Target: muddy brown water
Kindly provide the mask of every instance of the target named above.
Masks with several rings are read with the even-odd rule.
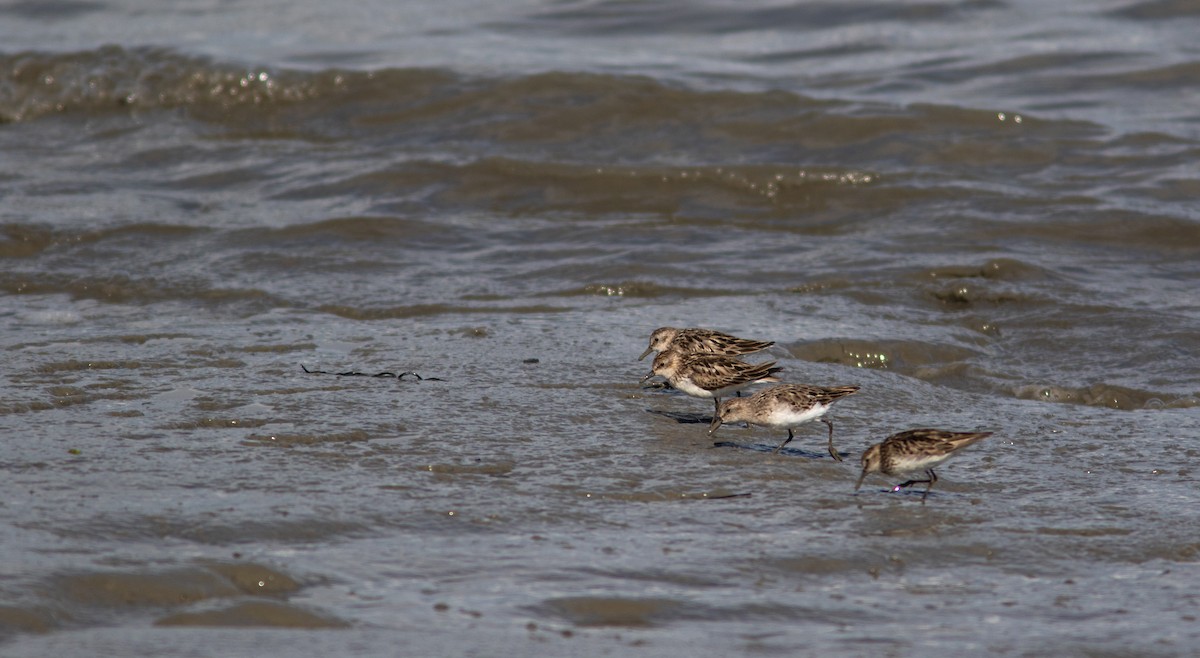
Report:
[[[352,12],[300,1],[283,12],[252,6],[146,8],[119,3],[20,3],[0,8],[0,307],[5,367],[0,384],[0,653],[6,656],[191,655],[498,655],[1191,655],[1200,649],[1200,541],[1194,461],[1200,458],[1200,233],[1194,8],[1165,2],[971,3],[367,3]],[[709,326],[777,344],[753,359],[778,360],[786,381],[863,387],[831,411],[843,464],[826,455],[824,425],[806,425],[778,456],[782,432],[729,426],[707,434],[711,403],[638,382],[650,366],[636,360],[656,326]],[[995,432],[943,466],[927,502],[878,475],[854,492],[861,450],[894,432],[924,426]]]

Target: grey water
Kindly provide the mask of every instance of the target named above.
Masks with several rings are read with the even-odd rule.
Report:
[[[1200,458],[1200,103],[1200,8],[1189,2],[556,2],[169,3],[53,1],[0,3],[0,541],[0,653],[6,656],[249,655],[1192,655],[1200,650],[1200,526],[1194,460]],[[829,412],[843,463],[825,453],[825,425],[806,425],[779,455],[782,432],[728,425],[708,435],[712,403],[639,381],[650,365],[636,360],[657,326],[706,326],[776,344],[750,360],[777,360],[785,381],[863,387]],[[943,465],[928,500],[880,475],[854,491],[861,451],[891,434],[920,426],[995,433]]]

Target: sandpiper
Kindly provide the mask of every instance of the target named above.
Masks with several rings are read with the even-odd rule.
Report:
[[[689,395],[714,399],[714,413],[720,406],[720,398],[736,392],[754,383],[768,383],[781,381],[773,375],[783,369],[772,362],[750,364],[729,356],[706,354],[685,355],[673,350],[668,350],[657,354],[651,372],[641,379],[642,383],[656,375],[664,377],[673,387]]]
[[[892,492],[917,484],[926,483],[927,487],[922,498],[923,503],[933,485],[938,479],[933,468],[949,458],[959,450],[990,436],[993,432],[956,432],[934,429],[914,429],[892,435],[880,443],[869,447],[863,454],[861,460],[863,469],[855,488],[856,492],[868,474],[878,472],[889,476],[923,469],[928,479],[920,480],[909,480],[893,487]]]
[[[856,393],[860,386],[824,387],[796,384],[783,384],[760,391],[749,397],[728,399],[719,406],[709,429],[710,434],[724,423],[743,422],[777,429],[786,428],[789,436],[773,451],[777,453],[794,438],[793,429],[807,422],[819,419],[829,427],[828,452],[836,461],[843,461],[832,444],[833,428],[832,422],[823,416],[837,400]]]
[[[672,327],[662,327],[652,332],[648,348],[638,357],[640,361],[652,352],[662,352],[673,350],[685,354],[717,354],[736,356],[761,351],[773,345],[774,341],[759,341],[737,337],[729,334],[709,329],[697,328],[680,329]]]

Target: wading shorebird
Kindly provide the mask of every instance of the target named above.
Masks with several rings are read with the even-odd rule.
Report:
[[[672,350],[661,352],[655,358],[651,372],[641,379],[643,383],[655,375],[662,376],[675,388],[691,396],[714,399],[714,414],[720,408],[720,398],[737,392],[753,383],[768,383],[781,381],[773,375],[783,369],[773,362],[750,364],[729,356],[705,354],[685,355]]]
[[[923,470],[928,478],[923,480],[909,480],[893,487],[892,492],[917,484],[926,483],[927,487],[922,497],[923,504],[933,484],[939,480],[933,468],[953,456],[957,451],[990,436],[993,432],[956,432],[934,429],[914,429],[892,435],[880,443],[869,447],[862,455],[862,471],[855,488],[857,492],[868,473],[878,472],[890,476],[914,471]]]
[[[833,423],[823,416],[836,401],[859,391],[860,386],[824,387],[796,384],[783,384],[760,391],[749,397],[729,399],[719,405],[709,429],[710,435],[724,423],[744,422],[776,429],[787,428],[788,436],[773,452],[777,453],[794,438],[793,429],[800,425],[818,419],[828,426],[828,452],[836,461],[843,461],[832,444]]]
[[[639,362],[652,352],[676,351],[685,354],[715,354],[735,356],[761,351],[773,345],[774,341],[759,341],[742,338],[714,330],[699,328],[680,329],[672,327],[662,327],[652,332],[648,348],[638,358]]]

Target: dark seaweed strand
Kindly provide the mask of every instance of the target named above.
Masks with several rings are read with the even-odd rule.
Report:
[[[392,372],[386,371],[374,374],[370,374],[356,371],[350,371],[333,373],[323,370],[310,370],[304,364],[300,364],[303,371],[309,374],[332,374],[338,376],[359,376],[377,378],[395,378],[402,381],[406,376],[412,376],[418,381],[445,381],[444,379],[433,377],[423,377],[414,371],[407,371],[397,374]]]

